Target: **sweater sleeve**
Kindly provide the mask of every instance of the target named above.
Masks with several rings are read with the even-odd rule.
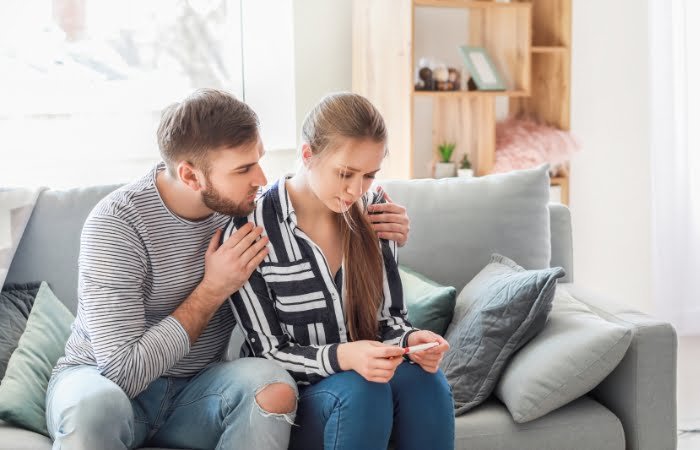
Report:
[[[82,231],[79,264],[79,306],[83,316],[100,373],[121,387],[130,398],[137,396],[154,380],[171,368],[189,352],[190,346],[188,335],[178,320],[170,316],[150,327],[146,326],[144,298],[143,292],[148,263],[144,245],[135,229],[120,218],[112,216],[90,216],[86,222]]]

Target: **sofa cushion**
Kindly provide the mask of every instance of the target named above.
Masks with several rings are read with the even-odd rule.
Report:
[[[549,312],[557,280],[565,274],[563,268],[552,268],[537,270],[525,270],[506,257],[494,254],[486,267],[464,287],[456,302],[469,305],[462,317],[455,314],[446,335],[450,348],[445,355],[441,366],[452,389],[456,413],[461,414],[481,403],[491,394],[506,363],[513,354],[544,327]]]
[[[429,330],[441,335],[444,334],[452,318],[456,297],[456,290],[452,287],[442,286],[415,272],[406,267],[401,266],[399,270],[403,288],[404,298],[408,312],[408,318],[411,325],[417,328]]]
[[[472,178],[464,178],[404,180],[387,180],[380,183],[394,202],[405,206],[411,221],[411,232],[407,244],[399,251],[401,263],[444,286],[454,286],[457,292],[487,264],[492,253],[505,254],[527,269],[539,269],[549,267],[551,257],[548,166],[538,168]]]
[[[77,270],[81,231],[86,218],[98,201],[119,186],[101,186],[97,187],[73,189],[64,191],[45,190],[39,197],[15,254],[7,276],[6,283],[24,283],[40,280],[47,281],[58,298],[75,314],[77,306]]]
[[[515,423],[505,406],[493,397],[464,415],[457,417],[455,424],[456,450],[478,449],[501,450],[541,450],[545,449],[568,450],[625,450],[624,430],[620,421],[612,412],[589,397],[584,396],[557,410],[552,412],[541,418],[526,424]]]
[[[65,344],[70,334],[73,316],[51,291],[46,283],[42,283],[27,321],[26,328],[19,341],[17,348],[10,358],[5,376],[0,384],[0,419],[16,425],[48,436],[45,415],[45,399],[47,387],[53,368],[58,360],[64,353]]]
[[[523,423],[539,418],[583,395],[599,384],[619,363],[626,353],[632,338],[632,330],[605,320],[601,318],[559,286],[556,293],[548,321],[543,330],[513,357],[505,369],[495,390],[495,395],[506,404],[516,422]]]
[[[39,290],[41,283],[35,282],[36,283],[12,284],[4,285],[0,294],[0,381],[4,376],[8,362],[12,353],[13,353],[24,330],[35,298]]]

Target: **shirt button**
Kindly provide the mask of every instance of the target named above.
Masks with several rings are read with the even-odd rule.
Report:
[[[252,337],[251,342],[256,342],[256,340],[257,339],[253,338]]]

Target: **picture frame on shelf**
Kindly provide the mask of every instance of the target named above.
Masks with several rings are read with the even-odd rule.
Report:
[[[485,48],[464,45],[459,48],[464,60],[465,65],[472,79],[479,90],[488,91],[505,91],[506,87],[502,77],[496,68],[493,62]]]

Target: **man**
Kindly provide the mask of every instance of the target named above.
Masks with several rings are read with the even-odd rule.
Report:
[[[267,182],[258,161],[265,153],[259,135],[257,115],[246,105],[223,91],[200,90],[164,112],[157,135],[163,161],[144,177],[108,195],[94,208],[83,227],[79,265],[79,307],[64,357],[59,360],[47,389],[47,425],[57,449],[119,449],[149,446],[189,448],[286,449],[296,409],[296,386],[289,374],[272,361],[244,357],[233,362],[221,362],[235,322],[226,298],[239,289],[267,254],[267,237],[261,237],[261,228],[244,227],[220,246],[221,229],[230,215],[246,216],[253,210],[256,194]],[[408,222],[403,208],[389,203],[372,216],[380,235],[403,244],[407,240]]]

